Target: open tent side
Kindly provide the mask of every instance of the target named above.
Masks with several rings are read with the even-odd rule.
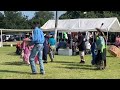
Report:
[[[58,20],[58,24],[57,29],[58,32],[80,32],[78,31],[82,32],[91,31],[93,32],[97,30],[94,28],[101,28],[101,29],[103,32],[107,32],[107,38],[108,36],[108,32],[120,32],[120,24],[117,18],[118,17],[112,17],[110,18],[87,18],[83,19],[85,18],[79,19],[64,19]],[[55,20],[49,20],[41,27],[43,30],[44,31],[55,31]],[[103,26],[101,27],[101,25],[103,22]],[[106,43],[107,45],[107,40]]]

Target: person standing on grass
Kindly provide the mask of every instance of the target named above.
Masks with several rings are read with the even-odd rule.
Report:
[[[54,56],[55,54],[56,48],[55,44],[56,46],[56,40],[55,40],[53,35],[50,35],[50,37],[48,41],[49,43],[49,55],[52,63],[53,61]]]
[[[30,52],[30,48],[32,48],[28,45],[28,41],[30,41],[30,38],[29,40],[28,35],[25,35],[25,37],[21,45],[22,49],[22,56],[23,54],[22,58],[23,56],[23,61],[27,64],[29,65],[30,64],[29,60]]]
[[[91,49],[92,59],[91,63],[92,65],[96,65],[96,64],[95,61],[96,63],[95,59],[96,61],[97,49],[96,40],[95,38],[93,42],[93,38],[90,40],[91,44]]]
[[[43,44],[45,40],[44,38],[44,34],[42,30],[38,27],[39,25],[39,23],[33,23],[35,24],[33,32],[32,40],[30,44],[35,46],[33,48],[31,51],[30,58],[29,59],[31,67],[32,73],[33,74],[37,74],[37,71],[34,59],[35,59],[35,56],[38,55],[39,62],[40,68],[40,74],[45,74],[44,66],[42,58],[43,54]]]
[[[44,34],[45,40],[43,44],[44,48],[43,49],[43,57],[44,63],[47,63],[47,56],[49,48],[48,45],[48,39],[49,39],[48,35],[45,34],[45,36]]]
[[[24,62],[28,65],[30,65],[29,58],[31,51],[34,45],[33,46],[29,46],[30,38],[29,40],[29,35],[26,34],[24,39],[23,40],[22,44],[21,45],[22,52],[21,57],[22,57]],[[35,58],[35,63],[38,64],[39,64],[38,59],[37,57],[36,59],[37,55]]]
[[[85,63],[84,54],[85,56],[85,35],[84,37],[85,33],[82,34],[81,32],[78,32],[78,39],[77,43],[78,41],[78,46],[80,55],[80,59],[81,59],[80,63]]]
[[[21,49],[21,43],[19,41],[16,46],[16,53],[17,55],[21,55],[22,50]]]
[[[97,68],[100,69],[105,69],[106,65],[106,42],[105,41],[107,40],[103,32],[98,28],[95,29],[97,30],[96,37],[96,38],[97,52],[98,50],[97,54],[96,59]]]

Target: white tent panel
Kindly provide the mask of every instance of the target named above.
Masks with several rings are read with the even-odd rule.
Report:
[[[109,30],[109,32],[120,32],[120,25],[118,20],[116,20],[111,26]]]
[[[115,18],[95,18],[79,19],[68,19],[58,20],[58,23],[57,30],[60,31],[72,32],[70,31],[74,32],[83,31],[96,31],[95,28],[97,28],[95,27],[100,28],[101,24],[104,23],[101,29],[105,32],[109,31],[110,29],[110,32],[120,32],[120,25],[118,20],[115,16]],[[55,20],[50,20],[46,22],[41,28],[45,31],[54,31],[55,29]]]

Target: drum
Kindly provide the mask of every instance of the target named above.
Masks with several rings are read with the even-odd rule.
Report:
[[[117,47],[113,45],[111,45],[108,50],[109,53],[116,57],[120,57],[120,49]]]

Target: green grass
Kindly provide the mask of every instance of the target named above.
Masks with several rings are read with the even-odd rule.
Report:
[[[10,46],[11,44],[15,46],[18,42],[22,43],[21,42],[23,41],[15,41],[17,42],[3,42],[3,46]]]
[[[43,64],[45,65],[45,69],[46,73],[45,75],[37,74],[38,75],[33,75],[31,74],[31,70],[30,66],[28,66],[21,61],[23,60],[20,60],[20,56],[16,55],[15,54],[15,47],[3,47],[1,48],[0,49],[0,79],[120,79],[120,58],[112,57],[108,52],[107,59],[107,68],[104,70],[95,70],[96,67],[92,66],[91,65],[91,57],[90,55],[86,55],[85,57],[86,61],[87,62],[83,65],[79,63],[80,59],[80,57],[78,56],[62,56],[56,55],[55,58],[54,62],[50,62],[49,56],[48,58],[48,62],[47,64]],[[37,65],[37,70],[39,74],[39,65]]]

